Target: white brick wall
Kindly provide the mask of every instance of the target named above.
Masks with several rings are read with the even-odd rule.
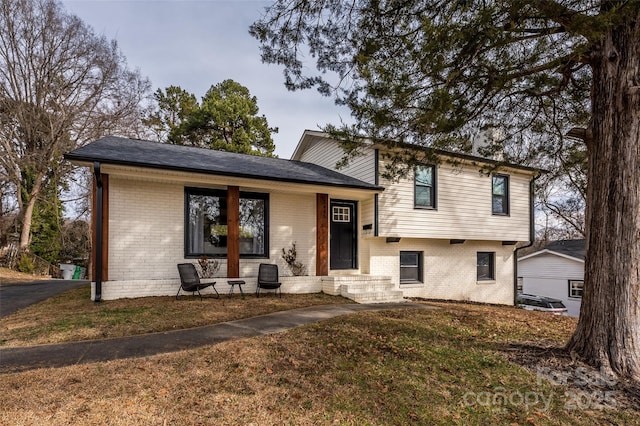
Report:
[[[106,300],[127,297],[175,295],[179,284],[177,263],[196,260],[184,258],[184,182],[158,182],[130,177],[122,177],[112,174],[110,178],[109,223],[109,281],[103,283],[102,298]],[[513,246],[502,246],[500,242],[482,241],[468,241],[461,245],[450,245],[448,240],[402,238],[400,243],[386,243],[384,237],[372,238],[372,232],[362,232],[363,216],[369,216],[370,207],[360,203],[359,208],[359,257],[360,272],[393,277],[392,281],[409,296],[511,304],[513,297],[513,278],[512,274]],[[307,193],[292,194],[275,187],[270,191],[270,259],[240,259],[240,275],[247,283],[245,288],[249,293],[254,291],[258,265],[263,262],[277,263],[282,277],[283,292],[302,293],[321,291],[321,281],[315,274],[316,195]],[[425,283],[417,286],[399,285],[399,250],[424,251]],[[497,280],[490,283],[477,283],[476,278],[476,251],[495,251]],[[295,240],[299,259],[307,266],[310,277],[285,277],[291,274],[281,257],[281,248],[288,248]],[[216,289],[226,293],[226,260],[221,260]]]
[[[106,300],[128,297],[175,295],[179,284],[178,263],[196,261],[184,258],[184,184],[148,181],[111,175],[110,179],[109,204],[109,236],[108,281],[102,284],[102,298]],[[260,263],[277,263],[283,280],[283,292],[296,292],[303,293],[321,291],[320,279],[301,277],[285,278],[290,272],[281,256],[281,248],[289,248],[295,241],[299,260],[307,266],[307,274],[315,276],[315,194],[288,194],[274,190],[270,195],[270,232],[270,259],[240,259],[240,275],[247,283],[246,289],[251,292],[255,290],[255,281]],[[225,280],[220,278],[226,276],[226,259],[221,259],[218,274],[218,291],[229,291]]]
[[[307,275],[315,275],[316,258],[315,254],[316,248],[316,194],[303,194],[299,195],[276,192],[271,194],[270,207],[270,258],[278,264],[281,275],[292,275],[281,256],[283,248],[287,249],[296,241],[297,259],[307,266]],[[254,274],[257,275],[257,265]]]
[[[184,185],[131,180],[111,176],[110,180],[109,197],[109,279],[117,281],[148,280],[159,280],[178,277],[176,264],[184,261]]]
[[[386,243],[385,238],[372,238],[362,240],[369,244],[370,258],[370,274],[375,275],[386,275],[391,277],[393,283],[404,292],[404,297],[418,297],[502,304],[513,304],[513,246],[502,246],[500,242],[484,241],[467,241],[463,244],[449,244],[449,240],[437,240],[402,238],[399,243]],[[400,251],[421,251],[425,254],[423,260],[424,284],[399,285],[399,273],[400,269],[399,256]],[[496,280],[487,282],[477,281],[477,251],[488,251],[495,252],[495,266]]]
[[[167,279],[165,280],[129,280],[104,282],[102,286],[102,300],[112,300],[122,298],[132,298],[152,296],[176,296],[180,283],[179,279]],[[299,294],[320,292],[322,288],[321,277],[309,276],[302,277],[280,277],[282,293],[295,293]],[[226,297],[231,289],[227,282],[228,278],[215,278],[215,288],[221,296]],[[244,277],[245,284],[242,288],[245,295],[254,295],[256,288],[256,277]],[[202,295],[206,296],[214,294],[214,290],[209,287],[201,291]],[[95,283],[91,285],[91,299],[95,300]],[[191,293],[180,292],[180,296],[191,296]],[[234,294],[240,295],[239,288],[235,287]]]

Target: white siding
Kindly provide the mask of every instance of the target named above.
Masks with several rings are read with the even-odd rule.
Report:
[[[568,284],[569,280],[584,280],[584,263],[577,260],[574,260],[551,254],[541,254],[536,256],[518,261],[518,276],[523,278],[523,292],[526,293],[550,297],[562,300],[567,308],[569,316],[578,317],[580,311],[581,299],[569,298],[569,289]]]
[[[361,219],[359,223],[360,225],[360,229],[363,233],[363,235],[373,235],[373,230],[375,226],[374,207],[374,197],[372,197],[368,200],[365,200],[360,203]],[[362,230],[362,226],[366,225],[371,225],[371,230]]]
[[[370,238],[365,240],[369,246],[370,260],[370,274],[375,275],[389,276],[398,289],[403,290],[405,297],[416,297],[513,305],[514,295],[513,254],[513,246],[503,246],[500,242],[488,241],[475,241],[462,244],[450,244],[449,241],[425,239],[404,238],[398,243],[386,243],[385,238]],[[424,253],[423,263],[424,283],[406,285],[399,283],[400,265],[400,251],[420,251]],[[478,251],[495,253],[495,271],[496,279],[492,281],[477,281],[477,255]]]
[[[344,152],[337,142],[324,138],[319,138],[313,140],[305,151],[300,155],[300,161],[316,164],[326,168],[336,170],[341,173],[369,183],[375,184],[375,157],[374,150],[369,149],[362,155],[357,156],[349,161],[347,165],[339,169],[336,168],[336,164],[342,159]]]
[[[552,278],[575,279],[582,280],[584,275],[584,263],[577,260],[573,260],[552,254],[541,254],[536,256],[524,259],[518,261],[518,275],[525,277]]]
[[[380,184],[387,189],[379,196],[379,236],[408,236],[422,238],[485,240],[529,241],[529,186],[530,176],[523,173],[501,173],[509,175],[509,216],[492,215],[492,182],[491,177],[479,172],[479,166],[465,165],[453,166],[444,162],[437,167],[436,177],[436,209],[414,209],[414,180],[412,176],[396,183],[382,180]]]

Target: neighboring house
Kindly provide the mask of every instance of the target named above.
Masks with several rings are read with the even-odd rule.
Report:
[[[540,250],[518,259],[518,278],[522,284],[522,292],[555,298],[563,301],[568,310],[569,316],[579,317],[583,289],[585,253],[585,239],[579,240],[563,240],[550,243]]]
[[[221,260],[217,289],[222,287],[227,279],[242,278],[249,289],[254,288],[259,263],[278,263],[285,293],[321,292],[344,295],[358,301],[400,300],[402,296],[514,304],[514,251],[517,243],[531,240],[531,210],[530,185],[536,170],[514,165],[501,165],[498,173],[480,173],[481,166],[497,166],[496,162],[467,155],[439,153],[444,161],[419,167],[415,175],[393,183],[382,178],[381,148],[373,145],[341,171],[334,170],[342,154],[339,144],[319,132],[305,131],[291,161],[112,137],[103,138],[67,154],[65,158],[79,165],[92,167],[95,177],[94,218],[94,252],[92,299],[175,294],[179,285],[176,263],[195,261],[203,255]],[[280,254],[295,242],[299,261],[307,266],[307,277],[292,277]]]

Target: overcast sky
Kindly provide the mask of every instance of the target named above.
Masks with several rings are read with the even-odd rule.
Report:
[[[257,97],[261,115],[265,115],[270,126],[279,128],[279,132],[273,136],[276,147],[275,153],[282,158],[289,159],[305,128],[315,130],[328,123],[339,124],[341,118],[350,121],[349,110],[335,106],[332,99],[321,96],[317,91],[290,92],[284,87],[281,67],[261,63],[258,42],[248,34],[248,26],[260,17],[269,1],[237,0],[63,0],[67,11],[78,16],[99,34],[115,39],[126,58],[130,68],[137,68],[150,79],[154,90],[176,84],[200,99],[210,87],[227,79],[232,79],[248,88],[251,94]]]

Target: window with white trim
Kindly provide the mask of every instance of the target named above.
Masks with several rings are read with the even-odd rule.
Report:
[[[574,298],[581,299],[583,295],[583,289],[584,281],[582,280],[570,280],[568,281],[569,291],[569,296],[570,298]]]
[[[338,206],[334,206],[332,209],[332,218],[333,222],[343,222],[348,223],[351,219],[351,211],[350,207]]]

